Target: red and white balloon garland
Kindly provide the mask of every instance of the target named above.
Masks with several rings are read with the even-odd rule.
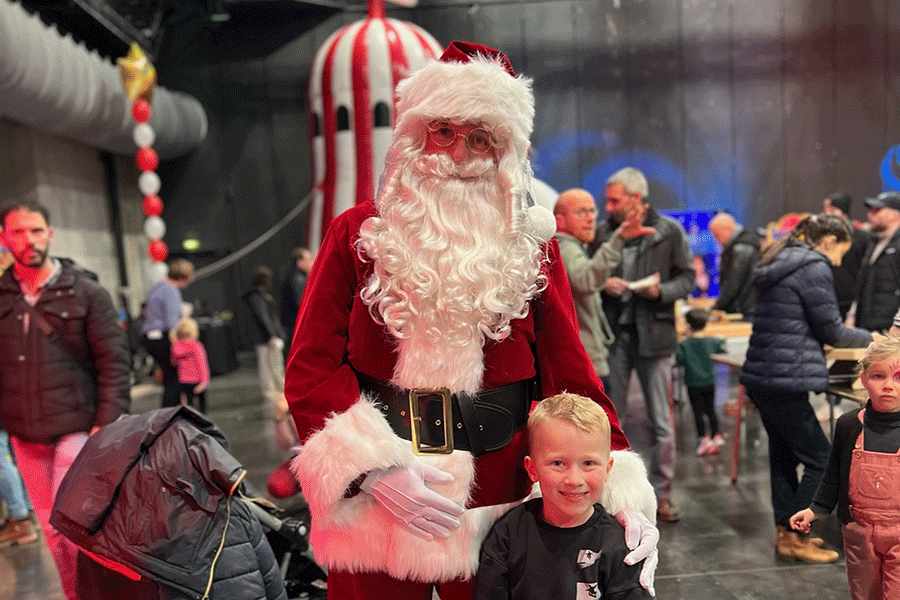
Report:
[[[138,149],[136,156],[136,164],[141,173],[138,179],[138,186],[143,196],[143,211],[147,218],[144,223],[144,233],[149,240],[148,253],[153,262],[151,269],[151,278],[157,282],[167,275],[168,268],[164,261],[168,256],[168,249],[163,239],[166,229],[162,217],[163,203],[159,195],[161,182],[156,170],[159,164],[158,155],[152,147],[155,141],[155,132],[148,122],[152,113],[151,100],[156,78],[155,69],[137,44],[132,44],[128,56],[118,60],[126,94],[132,102],[131,114],[136,124],[133,131],[133,139]]]
[[[155,140],[155,132],[148,123],[152,110],[149,102],[139,97],[132,106],[132,115],[137,123],[133,131],[133,138],[139,149],[136,155],[136,163],[141,173],[138,180],[138,186],[143,195],[143,211],[146,216],[143,228],[146,236],[150,241],[148,245],[148,254],[155,263],[152,267],[154,278],[159,279],[158,275],[166,276],[167,268],[164,262],[168,255],[168,248],[162,239],[166,230],[165,224],[161,216],[164,204],[158,194],[162,183],[156,172],[159,162],[157,154],[151,146]]]

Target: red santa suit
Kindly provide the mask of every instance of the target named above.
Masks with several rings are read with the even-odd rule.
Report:
[[[367,306],[360,294],[372,277],[374,266],[357,245],[363,223],[379,214],[377,203],[367,202],[347,211],[333,221],[316,258],[303,299],[287,369],[285,392],[303,445],[293,464],[312,514],[311,542],[317,561],[330,568],[350,572],[381,572],[406,581],[438,582],[473,576],[477,567],[480,544],[495,519],[530,493],[531,485],[523,464],[527,441],[524,429],[517,432],[505,447],[476,456],[462,449],[443,455],[416,455],[411,442],[396,434],[372,395],[361,391],[356,372],[405,388],[423,386],[414,372],[396,368],[399,362],[421,361],[424,370],[435,375],[428,387],[447,387],[451,393],[494,389],[539,376],[541,398],[567,391],[590,397],[603,406],[611,420],[614,466],[601,500],[612,515],[624,509],[639,510],[655,522],[656,500],[641,459],[629,451],[614,410],[581,343],[571,293],[555,239],[542,246],[546,258],[541,267],[547,286],[530,300],[527,316],[511,320],[509,336],[455,352],[435,351],[436,358],[425,348],[395,336],[373,316],[377,308]],[[408,466],[421,461],[453,475],[453,482],[428,486],[465,508],[460,525],[445,539],[425,540],[411,533],[368,493],[349,495],[346,490],[362,475],[380,469]],[[496,104],[471,103],[473,113],[465,113],[466,102],[433,100],[421,102],[435,115],[467,122],[487,122]],[[404,105],[404,98],[416,97],[416,87],[404,88],[400,82],[397,133],[401,136],[418,103]],[[483,95],[504,96],[504,90],[467,81],[465,87]],[[442,67],[435,67],[445,90],[460,88]],[[476,390],[459,373],[482,373]],[[533,107],[525,134],[526,143],[512,150],[524,159]],[[453,361],[445,369],[434,361]]]

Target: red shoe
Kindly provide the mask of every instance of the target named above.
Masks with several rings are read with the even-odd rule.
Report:
[[[269,477],[267,485],[267,489],[270,495],[279,499],[287,498],[297,494],[301,491],[300,485],[292,472],[290,464],[292,459],[288,459],[276,468],[274,472]]]

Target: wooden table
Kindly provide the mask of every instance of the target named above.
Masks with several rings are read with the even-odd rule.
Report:
[[[724,321],[709,321],[703,331],[703,335],[706,336],[724,338],[732,338],[749,337],[752,332],[752,323],[748,321],[730,320]],[[677,328],[680,338],[687,337],[690,333],[688,326],[682,319],[677,324]]]
[[[826,360],[831,361],[829,368],[829,383],[826,393],[826,400],[829,404],[829,428],[830,438],[833,438],[835,421],[834,412],[834,406],[845,398],[864,406],[868,398],[868,394],[859,381],[856,371],[856,367],[859,360],[865,354],[866,348],[835,348],[826,346],[825,351]]]
[[[868,398],[866,390],[859,388],[856,382],[855,365],[865,352],[866,348],[837,348],[825,347],[825,359],[832,362],[829,368],[829,383],[826,393],[826,400],[829,405],[829,437],[833,438],[835,421],[834,410],[835,403],[831,398],[852,400],[864,406]],[[740,430],[743,411],[744,387],[739,384],[738,397],[738,408],[736,416],[731,477],[732,483],[736,483],[738,470],[740,443]],[[710,356],[715,363],[728,365],[733,371],[740,371],[745,361],[745,355],[721,353]]]
[[[732,483],[736,483],[738,470],[740,447],[741,427],[743,408],[743,402],[745,391],[743,385],[739,384],[738,393],[738,406],[736,414],[736,420],[733,444],[733,450],[731,474],[731,479]],[[740,372],[745,360],[745,355],[721,353],[711,354],[711,358],[715,363],[728,365],[732,371],[736,371]]]

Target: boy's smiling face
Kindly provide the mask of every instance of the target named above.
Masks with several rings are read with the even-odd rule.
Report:
[[[525,459],[525,467],[532,481],[539,483],[543,498],[543,519],[552,525],[559,527],[575,527],[586,522],[593,513],[593,504],[599,500],[612,464],[608,440],[604,444],[598,432],[587,432],[566,421],[548,417],[531,435],[531,452]]]

